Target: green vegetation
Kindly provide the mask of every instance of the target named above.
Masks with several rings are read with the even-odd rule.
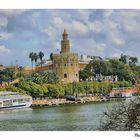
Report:
[[[101,93],[105,93],[103,94],[109,93],[112,88],[123,87],[131,87],[132,85],[131,83],[126,81],[114,82],[101,82],[91,81],[75,82],[68,84],[64,84],[64,85],[59,82],[59,78],[53,73],[47,72],[43,73],[35,73],[30,76],[31,77],[25,78],[21,78],[18,83],[8,85],[10,86],[8,86],[2,88],[1,86],[0,90],[5,90],[17,92],[30,95],[34,98],[42,98],[47,97],[58,98],[63,97],[66,95],[82,96],[86,96],[88,94],[98,95]],[[4,77],[2,82],[5,81],[7,82],[13,80],[13,75],[14,73],[6,69],[2,71],[1,72],[0,76],[2,77],[3,76]]]
[[[61,84],[59,79],[56,74],[49,72],[35,73],[35,72],[31,75],[27,77],[23,76],[23,67],[19,67],[19,73],[14,74],[16,73],[15,72],[9,69],[0,70],[0,91],[3,90],[9,90],[31,95],[34,98],[42,98],[47,97],[58,98],[63,97],[66,95],[82,96],[86,96],[88,94],[96,95],[97,96],[101,94],[102,93],[107,95],[110,91],[113,88],[126,87],[130,87],[137,82],[136,80],[138,76],[139,78],[140,72],[140,66],[137,66],[138,60],[136,57],[129,57],[128,59],[128,56],[122,54],[120,58],[118,59],[100,60],[93,60],[89,63],[85,69],[80,71],[79,76],[80,74],[80,79],[83,79],[79,82],[75,82],[68,84]],[[42,61],[44,54],[41,52],[37,53],[31,52],[29,55],[29,59],[30,57],[32,64],[32,68],[33,66],[33,62],[37,63],[37,60],[40,59],[42,65]],[[118,83],[114,80],[110,80],[110,82],[104,79],[95,79],[96,75],[111,76],[117,76],[118,78]],[[11,83],[10,82],[17,78],[19,78],[18,83],[13,84]],[[7,83],[6,86],[3,86],[3,83]],[[51,53],[50,59],[53,55]]]
[[[32,74],[30,78],[26,79],[27,81],[31,81],[37,84],[41,84],[45,83],[50,84],[54,84],[59,83],[59,78],[55,75],[57,74],[49,72],[45,72],[43,73],[36,73]]]
[[[140,66],[135,65],[138,63],[138,58],[136,57],[129,57],[125,55],[122,54],[120,58],[118,59],[100,60],[92,60],[83,71],[82,69],[79,74],[80,78],[81,79],[85,81],[87,79],[91,79],[92,76],[95,80],[96,75],[111,76],[116,76],[118,77],[118,81],[129,81],[135,84],[137,76],[138,78],[140,74]],[[100,81],[100,79],[97,80]]]
[[[42,98],[46,97],[59,98],[63,97],[66,95],[82,96],[86,96],[88,94],[96,95],[97,96],[101,94],[102,93],[105,95],[107,95],[114,86],[114,88],[121,87],[130,87],[133,85],[130,83],[125,81],[123,82],[115,82],[111,83],[103,82],[74,82],[70,84],[65,85],[57,84],[42,83],[38,84],[29,80],[23,80],[25,81],[21,81],[19,84],[13,85],[9,85],[11,86],[6,87],[6,90],[14,91],[19,92],[25,94],[31,95],[34,98]]]
[[[8,82],[12,82],[15,78],[15,72],[14,71],[7,68],[8,69],[0,70],[0,82],[1,86],[4,82],[10,83]]]
[[[116,105],[112,107],[112,109],[105,112],[104,112],[103,116],[101,120],[100,126],[100,130],[109,131],[136,131],[140,130],[140,97],[135,98],[137,99],[132,100],[129,102],[123,102]]]

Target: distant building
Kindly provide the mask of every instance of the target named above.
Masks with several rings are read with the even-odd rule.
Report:
[[[84,55],[80,55],[79,61],[82,62],[83,61],[84,62],[88,62],[88,63],[93,60],[103,60],[100,56],[96,56]]]

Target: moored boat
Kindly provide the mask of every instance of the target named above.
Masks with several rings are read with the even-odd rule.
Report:
[[[32,97],[27,95],[22,95],[16,92],[5,91],[1,91],[0,94],[0,110],[6,109],[10,109],[21,108],[30,107],[32,103]]]

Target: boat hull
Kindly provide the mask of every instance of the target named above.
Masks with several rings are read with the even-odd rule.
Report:
[[[15,105],[9,106],[0,107],[0,110],[11,109],[17,109],[26,108],[31,106],[31,104],[23,104],[19,105]]]

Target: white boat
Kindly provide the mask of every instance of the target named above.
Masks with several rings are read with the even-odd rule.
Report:
[[[16,92],[2,91],[0,93],[0,110],[6,109],[10,109],[21,108],[30,107],[32,103],[32,97],[27,95],[22,95]]]
[[[131,98],[133,93],[134,92],[132,87],[124,87],[126,88],[122,87],[124,88],[113,88],[110,93],[110,97],[117,98]]]

